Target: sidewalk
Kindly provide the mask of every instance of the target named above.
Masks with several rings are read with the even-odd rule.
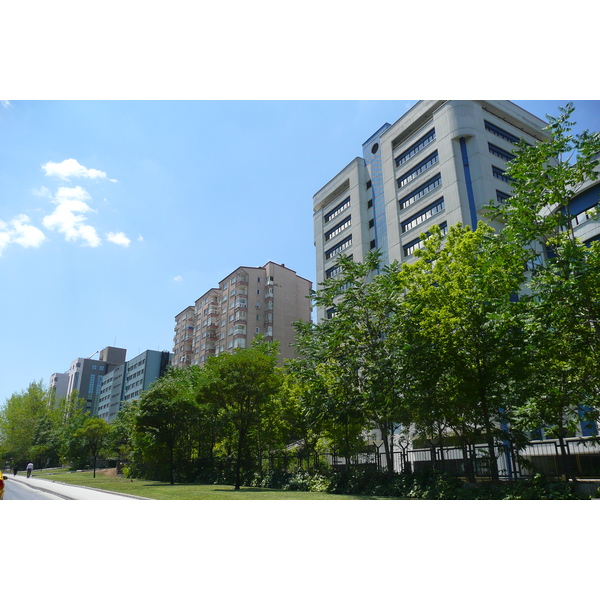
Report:
[[[41,478],[34,473],[28,480],[25,475],[7,476],[11,480],[29,487],[56,495],[64,499],[71,500],[148,500],[148,498],[141,497],[114,492],[103,491],[87,487],[73,485],[65,483],[52,481]]]

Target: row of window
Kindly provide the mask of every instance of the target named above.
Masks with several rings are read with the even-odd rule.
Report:
[[[327,223],[333,219],[350,206],[350,197],[348,197],[334,208],[334,209],[324,215],[324,222]]]
[[[406,185],[411,181],[427,170],[439,161],[438,151],[436,150],[408,172],[397,179],[398,189]]]
[[[327,251],[326,250],[325,256],[326,260],[327,260],[334,256],[343,252],[344,250],[352,245],[352,235],[349,236]]]
[[[402,210],[406,208],[442,184],[441,174],[438,174],[431,179],[425,182],[425,183],[410,194],[404,197],[399,200],[399,209]]]
[[[512,180],[509,176],[505,174],[504,170],[495,166],[492,166],[492,173],[494,177],[500,180],[510,184]]]
[[[514,144],[518,142],[520,139],[497,126],[491,123],[484,119],[484,125],[486,130],[491,133],[504,140]]]
[[[421,150],[427,146],[436,139],[435,129],[432,129],[396,158],[395,161],[396,167],[398,167],[405,162],[415,155]]]
[[[341,222],[336,226],[325,233],[325,241],[327,241],[338,235],[347,228],[351,226],[351,216],[349,216]]]
[[[504,160],[509,161],[514,159],[515,157],[514,155],[488,142],[488,148],[490,153]]]
[[[415,215],[401,223],[401,231],[404,233],[419,225],[441,211],[444,210],[445,206],[444,198],[442,197]]]
[[[415,250],[422,248],[424,245],[424,240],[417,238],[403,246],[403,254],[405,258],[414,254]],[[448,230],[447,223],[445,222],[439,225],[441,230],[442,235],[446,235]]]

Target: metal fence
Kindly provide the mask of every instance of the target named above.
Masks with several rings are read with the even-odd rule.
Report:
[[[393,451],[394,471],[401,473],[411,472],[436,471],[461,477],[488,478],[492,475],[493,460],[496,463],[499,477],[505,480],[527,478],[540,473],[552,478],[600,478],[600,438],[573,438],[565,440],[566,462],[563,456],[559,440],[532,441],[525,449],[518,450],[509,444],[498,444],[493,448],[493,457],[487,445],[472,445],[464,447],[447,447],[433,446],[426,448]],[[385,454],[381,448],[375,448],[371,451],[357,454],[350,458],[350,465],[366,465],[370,464],[379,469],[387,469]],[[346,459],[335,454],[323,455],[332,468],[343,469],[347,467]]]

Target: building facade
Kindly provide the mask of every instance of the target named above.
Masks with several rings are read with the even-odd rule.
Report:
[[[173,366],[202,365],[209,356],[248,347],[256,336],[262,335],[267,341],[279,341],[280,361],[294,357],[294,352],[290,345],[294,342],[295,332],[293,323],[297,321],[311,321],[311,304],[309,299],[312,283],[284,265],[270,262],[262,267],[239,267],[197,299],[193,306],[189,306],[175,316],[174,344],[172,362]]]
[[[460,222],[475,228],[479,220],[485,219],[484,210],[491,200],[506,198],[510,192],[510,183],[504,172],[506,162],[512,158],[511,152],[515,142],[522,138],[532,144],[547,137],[542,128],[547,124],[511,102],[505,101],[420,101],[392,125],[386,123],[363,144],[363,156],[356,158],[313,196],[314,234],[316,253],[317,283],[337,275],[336,256],[346,253],[360,263],[370,250],[377,248],[383,253],[384,263],[412,260],[413,252],[421,246],[420,234],[436,224],[444,231]],[[327,317],[326,308],[320,308],[317,315],[319,321]]]

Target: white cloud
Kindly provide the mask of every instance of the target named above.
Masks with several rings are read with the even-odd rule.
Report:
[[[35,196],[45,197],[52,198],[52,193],[47,187],[43,186],[42,187],[33,189],[32,192]]]
[[[179,275],[178,275],[173,278],[174,281],[179,282],[183,281],[183,277]]]
[[[143,236],[140,233],[137,238],[138,243],[139,242],[143,242],[144,240]]]
[[[39,247],[45,239],[45,235],[41,230],[34,226],[29,224],[30,220],[28,216],[21,214],[16,217],[8,224],[0,220],[0,255],[9,244],[14,243],[26,248],[32,247],[35,248]]]
[[[5,108],[7,108],[11,107],[11,104],[9,100],[2,100],[0,101],[1,105]]]
[[[114,233],[109,231],[106,236],[107,240],[113,243],[124,247],[128,247],[131,241],[123,232],[118,232]]]
[[[85,224],[86,219],[84,213],[95,212],[85,201],[90,199],[89,195],[81,186],[73,188],[60,187],[56,194],[54,203],[56,207],[54,211],[43,219],[43,225],[50,230],[57,230],[64,235],[67,241],[75,241],[79,240],[85,245],[96,247],[100,245],[101,241],[94,227]]]
[[[89,169],[82,165],[75,159],[70,158],[59,163],[51,162],[51,161],[43,165],[42,168],[47,176],[56,176],[64,180],[69,180],[70,178],[81,177],[92,179],[107,179],[112,182],[116,182],[118,180],[108,178],[106,172],[91,168]]]

